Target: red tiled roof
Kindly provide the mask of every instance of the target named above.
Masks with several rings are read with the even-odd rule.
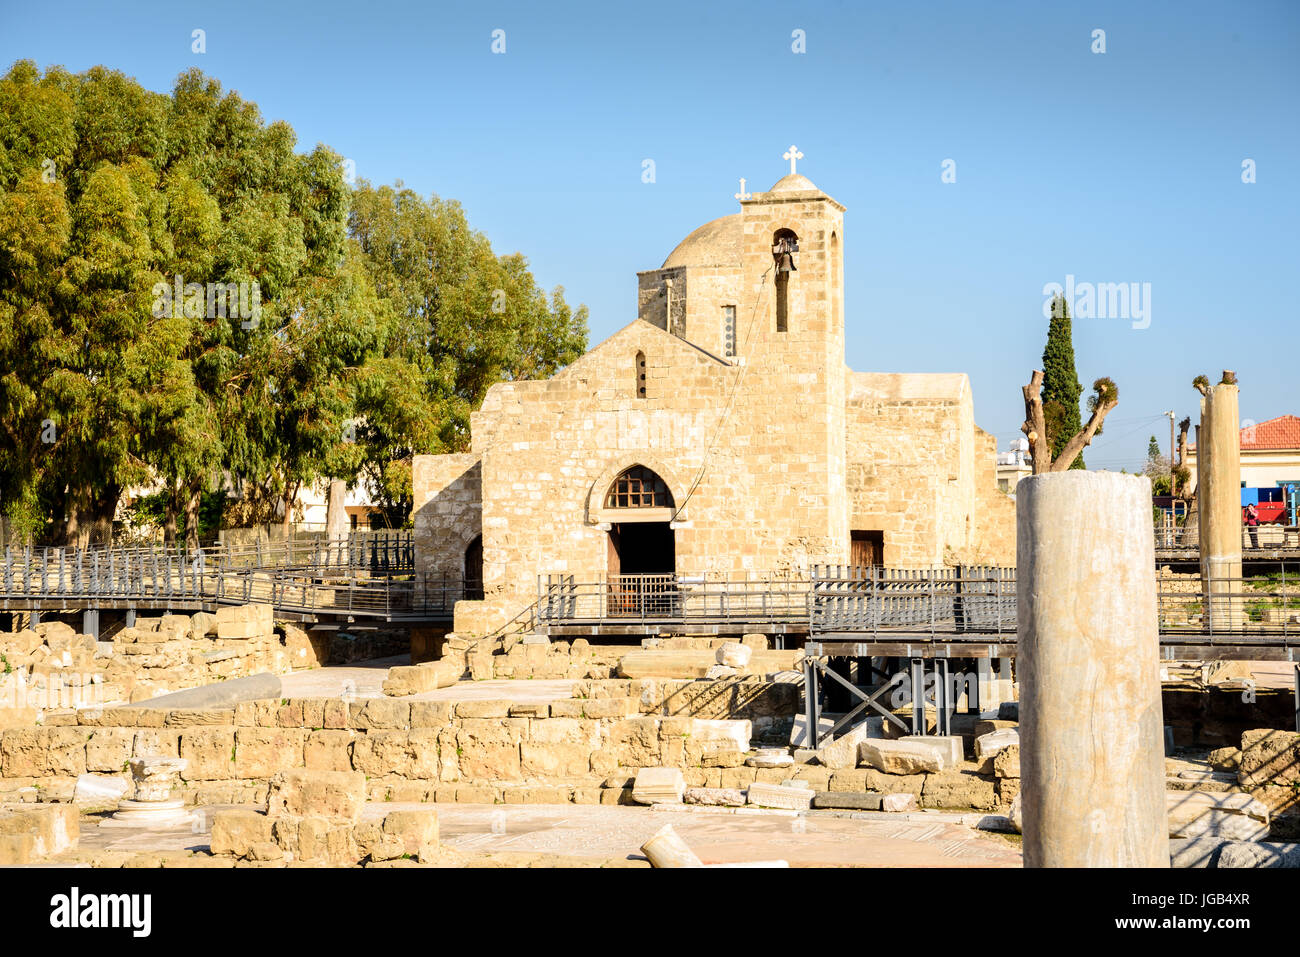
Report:
[[[1239,441],[1240,449],[1244,451],[1253,450],[1258,451],[1288,449],[1300,449],[1300,417],[1293,415],[1285,415],[1244,427],[1240,430]],[[1189,452],[1196,453],[1196,443],[1192,442],[1189,446]]]
[[[1300,417],[1293,415],[1285,415],[1244,427],[1240,432],[1240,446],[1241,450],[1300,449]]]

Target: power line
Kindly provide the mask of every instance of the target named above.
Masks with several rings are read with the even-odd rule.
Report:
[[[710,440],[706,447],[700,468],[683,501],[674,511],[672,519],[676,520],[678,516],[684,509],[703,479],[711,453],[715,448],[723,427],[730,415],[741,385],[750,366],[752,357],[749,353],[749,344],[757,325],[756,320],[758,306],[766,300],[766,277],[774,267],[770,265],[761,276],[761,294],[752,307],[750,325],[743,347],[743,359],[726,405]]]

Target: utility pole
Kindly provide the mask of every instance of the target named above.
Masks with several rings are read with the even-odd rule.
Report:
[[[1170,491],[1171,497],[1174,490],[1175,443],[1175,412],[1172,410],[1163,413],[1169,417],[1170,425],[1170,452],[1169,461]]]

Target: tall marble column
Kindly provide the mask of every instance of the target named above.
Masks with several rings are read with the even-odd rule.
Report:
[[[1148,478],[1079,470],[1030,476],[1017,486],[1017,608],[1024,866],[1031,867],[1169,867],[1154,554]]]

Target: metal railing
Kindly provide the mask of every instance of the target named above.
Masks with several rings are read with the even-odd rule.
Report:
[[[988,566],[966,566],[917,569],[819,565],[813,567],[810,609],[810,633],[847,632],[876,635],[901,633],[956,636],[964,634],[991,635],[1013,637],[1016,630],[1015,612],[1016,598],[1015,568]]]
[[[5,607],[33,606],[50,601],[112,607],[140,602],[188,607],[264,602],[280,610],[304,613],[359,614],[392,617],[449,617],[455,602],[482,592],[482,583],[440,573],[415,574],[410,535],[400,537],[363,537],[359,540],[321,541],[198,550],[192,553],[158,548],[6,549],[0,559],[0,597]]]
[[[771,574],[750,576],[605,575],[593,581],[577,581],[573,575],[539,576],[536,618],[541,622],[688,623],[722,623],[734,621],[807,621],[810,581],[806,575]]]
[[[1300,639],[1300,567],[1280,564],[1278,571],[1267,574],[1211,577],[1208,590],[1198,577],[1160,576],[1157,581],[1157,607],[1161,635],[1173,637],[1230,638],[1236,643],[1246,640]]]
[[[535,617],[542,624],[614,625],[640,623],[686,626],[709,623],[744,623],[762,631],[767,626],[806,627],[810,636],[838,635],[949,642],[1015,641],[1017,627],[1016,570],[1010,567],[972,566],[913,569],[817,565],[807,573],[737,579],[679,576],[607,576],[588,582],[566,574],[540,577]],[[1156,586],[1157,629],[1166,643],[1285,643],[1300,639],[1300,567],[1279,566],[1282,570],[1265,575],[1213,578],[1207,587],[1199,575],[1159,574]]]
[[[1263,524],[1252,527],[1243,526],[1241,530],[1242,551],[1248,553],[1253,550],[1278,549],[1300,549],[1300,527],[1275,524]],[[1181,549],[1195,549],[1199,547],[1199,527],[1193,523],[1189,525],[1156,525],[1154,531],[1155,548],[1164,550]]]

